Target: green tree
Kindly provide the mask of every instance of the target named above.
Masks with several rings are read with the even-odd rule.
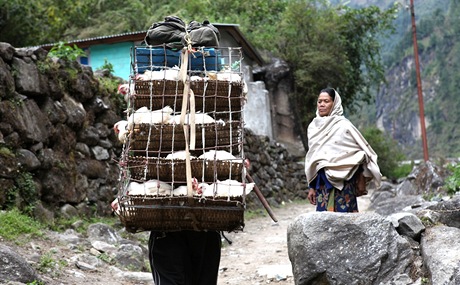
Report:
[[[157,15],[161,9],[161,3],[166,1],[154,1],[150,0],[146,1],[136,0],[127,1],[117,0],[103,1],[88,1],[87,7],[91,12],[85,22],[81,27],[76,26],[69,30],[69,34],[73,34],[77,38],[85,38],[137,31],[146,30],[151,24],[151,15]],[[163,19],[165,15],[161,15]],[[167,13],[170,11],[164,11]]]
[[[353,112],[359,105],[353,104],[359,100],[368,101],[371,97],[371,87],[379,85],[384,79],[384,70],[379,53],[380,47],[378,40],[378,36],[392,31],[391,21],[397,7],[383,11],[374,6],[360,9],[352,9],[346,6],[330,6],[327,1],[305,0],[290,1],[282,18],[275,41],[277,54],[284,58],[290,65],[294,78],[294,91],[290,98],[291,106],[295,106],[294,111],[294,116],[299,125],[302,141],[307,149],[306,129],[308,124],[314,116],[316,107],[316,98],[320,90],[328,86],[336,88],[343,98],[343,106]]]
[[[64,41],[136,31],[145,30],[153,23],[163,20],[166,15],[177,15],[187,22],[194,20],[201,21],[207,19],[212,22],[227,23],[238,23],[245,34],[257,46],[262,47],[267,44],[275,33],[279,19],[287,4],[287,1],[279,0],[230,1],[226,0],[209,1],[205,0],[188,1],[184,0],[134,0],[130,1],[114,0],[79,0],[75,1],[65,0],[0,0],[0,41],[8,42],[17,47]]]
[[[39,8],[36,1],[27,5],[28,0],[0,0],[0,41],[8,42],[15,46],[23,46],[39,40],[40,36],[39,25],[40,19],[38,19]]]
[[[0,41],[4,41],[8,42],[14,46],[18,47],[48,43],[57,42],[65,39],[67,31],[70,27],[77,27],[85,22],[90,12],[90,8],[89,3],[94,2],[89,0],[72,1],[70,0],[38,0],[34,1],[24,0],[0,0]]]

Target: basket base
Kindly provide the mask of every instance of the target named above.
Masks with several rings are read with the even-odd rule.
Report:
[[[181,197],[153,198],[139,197],[128,197],[120,203],[119,217],[127,231],[133,233],[145,231],[161,231],[165,232],[172,231],[191,230],[200,231],[209,230],[233,232],[242,231],[244,227],[244,214],[245,206],[240,197],[236,197],[231,200],[217,200],[197,198]]]

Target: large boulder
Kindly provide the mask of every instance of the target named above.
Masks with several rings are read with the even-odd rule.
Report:
[[[10,248],[6,246],[0,245],[0,281],[12,281],[25,283],[30,284],[33,282],[37,282],[41,280],[36,272],[28,263],[24,258]]]
[[[359,214],[349,214],[329,212],[310,212],[297,217],[288,227],[288,252],[292,265],[295,285],[320,284],[385,284],[396,277],[401,276],[408,276],[412,263],[415,258],[408,240],[400,236],[390,222],[380,215],[371,213]]]
[[[422,239],[421,244],[423,259],[431,277],[431,284],[460,284],[460,241],[458,238],[460,235],[460,229],[441,225],[427,229]]]
[[[446,201],[441,201],[430,206],[424,211],[419,213],[419,216],[427,216],[434,223],[441,223],[448,226],[458,228],[460,229],[460,195],[458,195]]]

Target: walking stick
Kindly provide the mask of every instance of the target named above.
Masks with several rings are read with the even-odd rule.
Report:
[[[278,220],[275,216],[267,201],[260,190],[257,186],[258,185],[254,184],[254,189],[257,196],[263,205],[267,212],[270,216],[274,222],[278,222]],[[254,183],[254,181],[250,175],[248,174],[250,173],[246,173],[246,176],[249,181],[249,182]]]

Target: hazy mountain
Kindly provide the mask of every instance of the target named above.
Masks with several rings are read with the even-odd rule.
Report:
[[[460,43],[459,4],[452,0],[441,0],[437,1],[415,1],[415,10],[418,50],[419,54],[425,118],[430,159],[442,157],[460,157],[460,130],[458,126],[460,119],[458,112],[460,105],[460,100],[456,94],[460,86]],[[401,8],[395,20],[395,31],[390,37],[382,39],[382,55],[387,68],[386,73],[387,84],[382,86],[375,96],[375,105],[365,106],[366,110],[350,117],[356,120],[358,125],[376,124],[399,143],[409,159],[423,159],[419,106],[414,58],[411,18],[409,6],[410,1],[400,1]],[[388,8],[395,1],[351,0],[348,5],[355,7],[371,5],[376,5],[382,8]]]

